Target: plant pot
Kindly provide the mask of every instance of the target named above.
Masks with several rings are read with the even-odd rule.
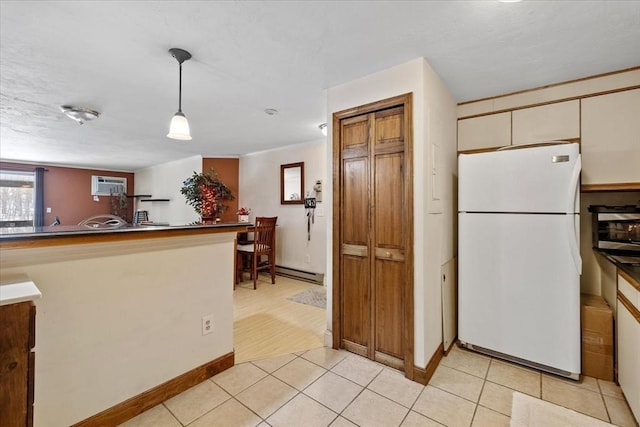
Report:
[[[238,215],[238,221],[241,222],[249,222],[249,215]]]
[[[216,224],[216,220],[215,216],[202,216],[201,219],[202,224],[208,225],[215,224]]]

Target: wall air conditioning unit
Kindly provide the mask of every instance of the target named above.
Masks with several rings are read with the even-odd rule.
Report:
[[[92,176],[91,187],[91,194],[94,196],[108,196],[112,194],[121,193],[126,193],[127,187],[127,178],[123,177]]]

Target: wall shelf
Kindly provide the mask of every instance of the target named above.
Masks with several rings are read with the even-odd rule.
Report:
[[[166,202],[170,201],[170,199],[158,198],[154,199],[141,199],[140,202]]]

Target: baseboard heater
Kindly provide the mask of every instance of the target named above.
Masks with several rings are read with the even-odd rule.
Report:
[[[309,282],[321,285],[325,284],[324,283],[324,274],[320,273],[314,273],[288,267],[280,266],[276,265],[276,274],[281,276],[288,277],[295,279]]]

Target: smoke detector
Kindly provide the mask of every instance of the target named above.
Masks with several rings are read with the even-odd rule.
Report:
[[[88,108],[83,107],[79,107],[67,105],[62,105],[60,108],[62,112],[70,118],[76,121],[80,124],[82,124],[86,121],[89,121],[98,118],[100,114],[99,112]]]

